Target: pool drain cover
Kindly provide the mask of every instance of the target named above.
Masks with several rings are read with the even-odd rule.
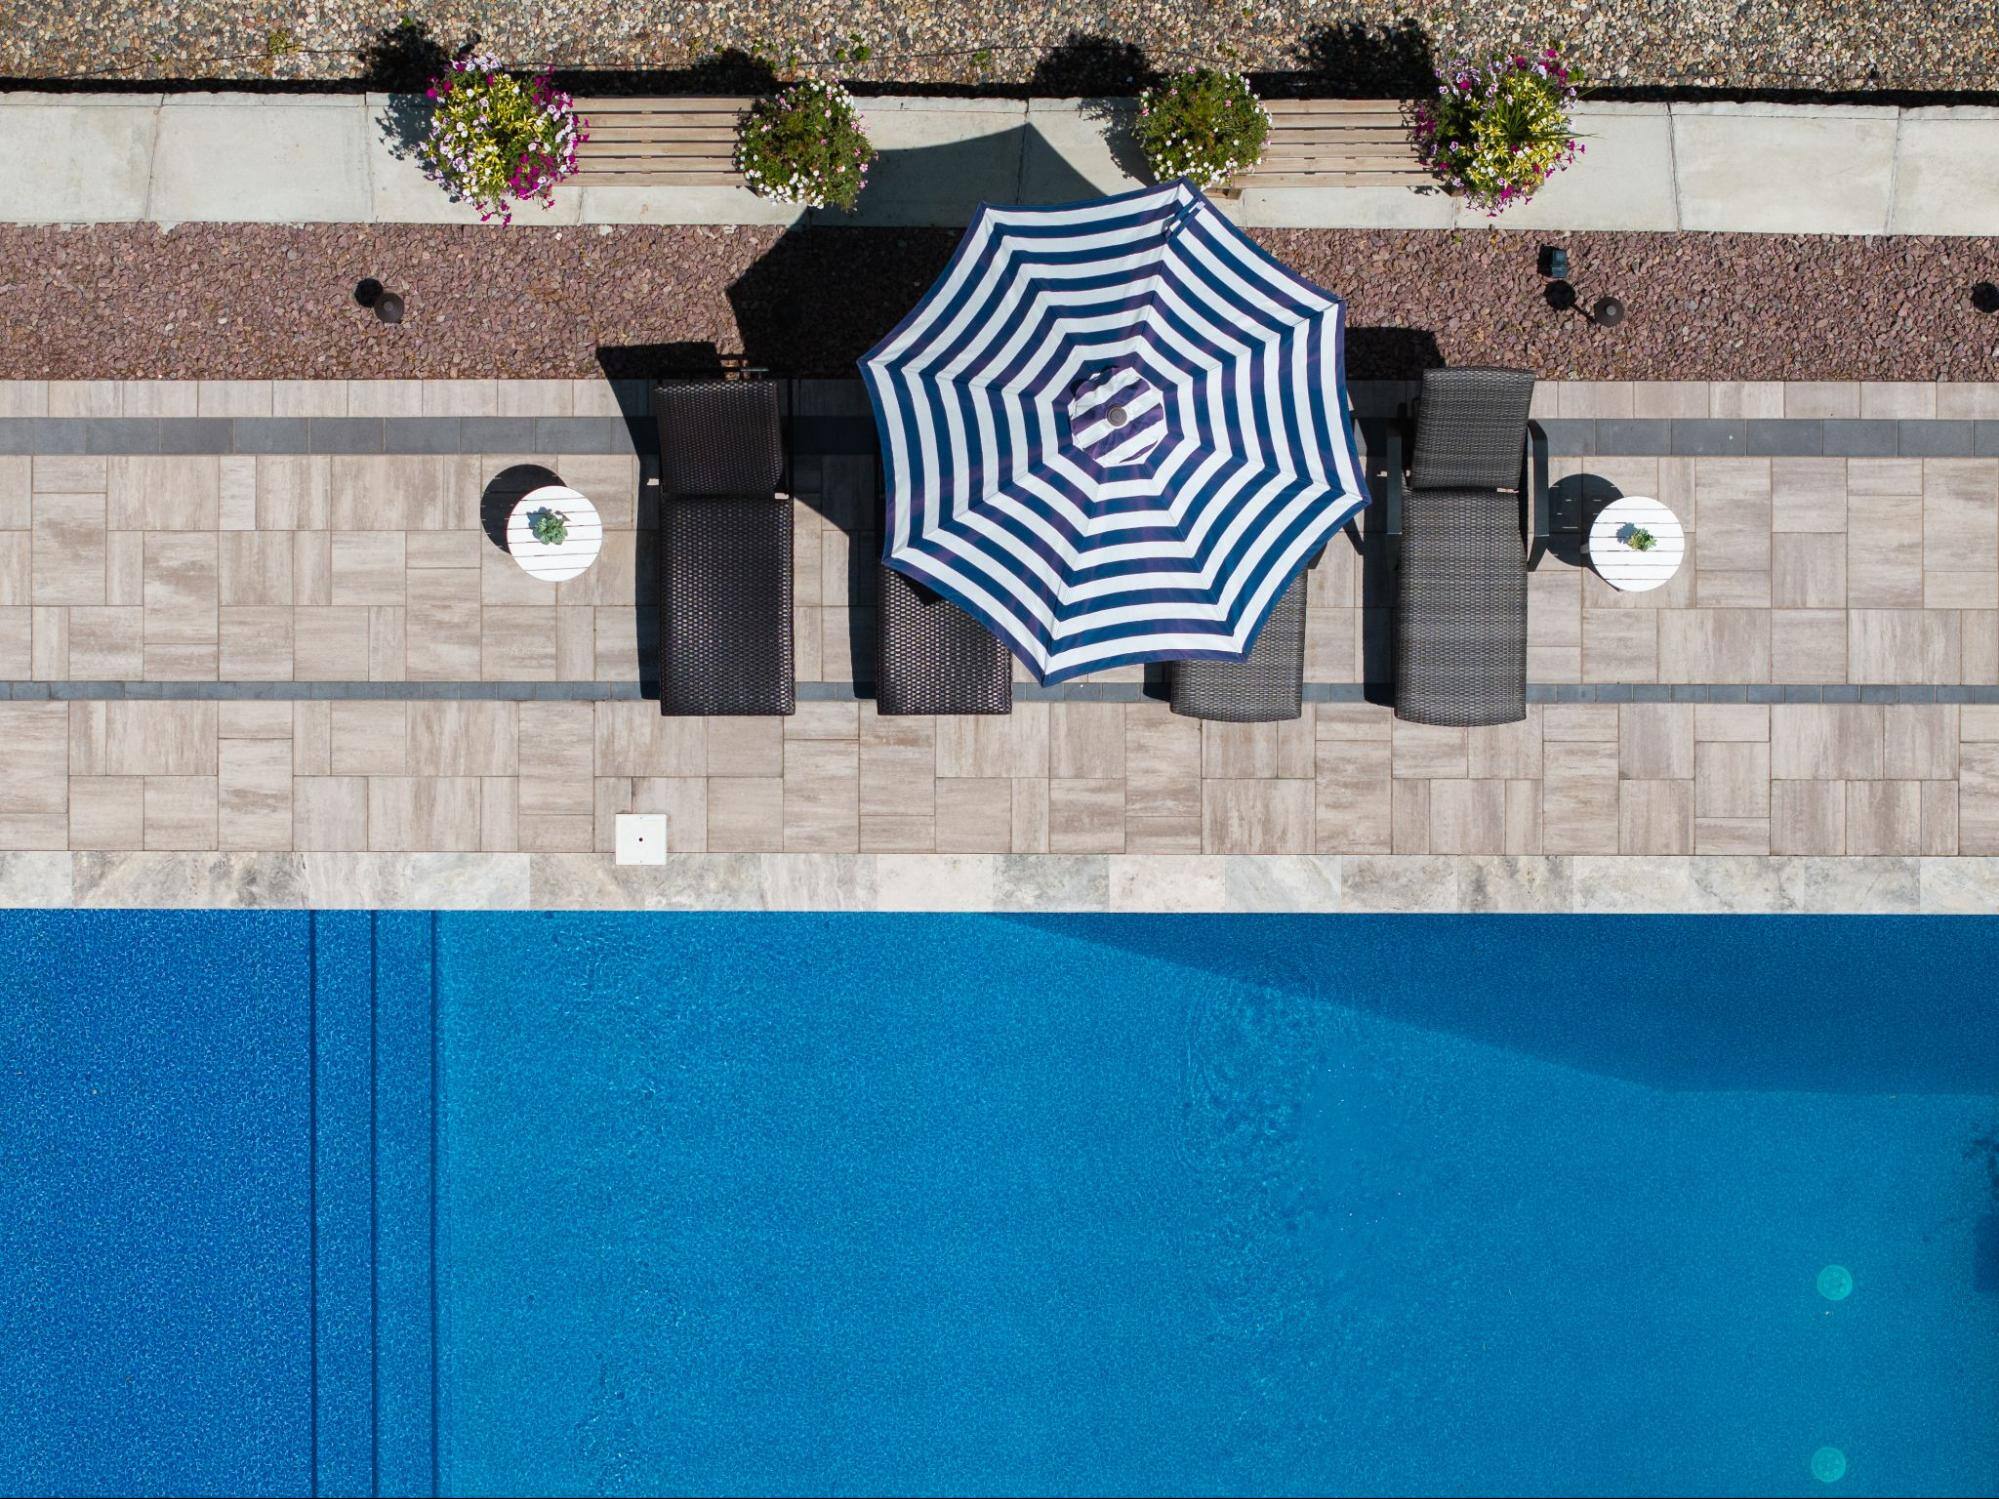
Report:
[[[1853,1277],[1846,1267],[1836,1264],[1825,1266],[1819,1273],[1816,1282],[1817,1290],[1825,1299],[1836,1302],[1846,1299],[1851,1293],[1854,1287]]]

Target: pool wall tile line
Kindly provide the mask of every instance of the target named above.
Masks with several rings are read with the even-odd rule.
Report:
[[[988,912],[1106,911],[1925,914],[1999,915],[1999,856],[1646,856],[830,854],[670,854],[663,868],[620,867],[598,854],[0,854],[0,894],[13,903],[97,907],[707,910],[954,910]]]
[[[386,911],[371,915],[375,942],[374,966],[375,1305],[377,1388],[376,1437],[376,1493],[387,1497],[435,1493],[435,1299],[433,1242],[433,1160],[432,931],[435,917],[422,912]]]
[[[436,1492],[432,962],[434,916],[418,911],[336,911],[316,912],[312,919],[314,1288],[314,1468],[317,1494],[426,1495]],[[266,891],[300,888],[277,880]]]
[[[374,1217],[371,1091],[372,945],[370,918],[361,914],[333,913],[312,921],[313,1155],[314,1248],[313,1255],[313,1458],[318,1494],[374,1493]]]

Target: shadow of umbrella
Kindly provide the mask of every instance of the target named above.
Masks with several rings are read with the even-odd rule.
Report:
[[[1105,196],[1107,189],[1082,174],[1031,125],[1021,124],[983,134],[939,143],[881,147],[871,167],[868,183],[852,212],[828,209],[812,212],[815,228],[964,225],[982,204],[1063,203]],[[895,124],[897,129],[930,129],[926,114],[913,111]],[[966,117],[956,112],[939,116],[943,128],[963,129]],[[1108,190],[1121,191],[1132,185],[1124,182]]]
[[[1280,916],[1132,916],[1116,918],[1008,917],[1116,951],[1129,950],[1239,982],[1280,990],[1593,1073],[1668,1090],[1783,1090],[1822,1093],[1991,1094],[1999,1074],[1999,1012],[1982,977],[1999,965],[1999,923],[1958,925],[1940,946],[1934,918],[1885,916],[1854,920],[1774,915],[1751,922],[1685,916]],[[1911,975],[1922,975],[1922,1003],[1911,1005]]]

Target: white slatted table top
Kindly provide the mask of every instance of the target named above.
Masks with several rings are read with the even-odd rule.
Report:
[[[564,486],[541,486],[521,498],[511,512],[506,533],[509,552],[531,577],[558,583],[579,576],[595,561],[601,548],[603,527],[593,503],[581,493]],[[562,543],[553,547],[536,539],[530,528],[531,517],[543,509],[553,509],[568,519],[568,534]]]
[[[1591,563],[1603,580],[1621,591],[1640,592],[1658,588],[1675,576],[1684,559],[1686,542],[1684,530],[1676,515],[1656,498],[1630,494],[1611,503],[1598,514],[1589,532],[1588,547]],[[1644,551],[1629,546],[1627,538],[1640,529],[1650,532],[1655,544]]]

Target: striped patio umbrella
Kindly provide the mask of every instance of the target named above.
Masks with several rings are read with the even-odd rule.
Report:
[[[1344,303],[1281,266],[1185,181],[1096,201],[1050,208],[980,208],[947,269],[920,305],[861,362],[877,417],[887,488],[884,561],[961,605],[998,633],[1043,683],[1134,661],[1243,658],[1284,586],[1368,497],[1352,436],[1343,368]]]

